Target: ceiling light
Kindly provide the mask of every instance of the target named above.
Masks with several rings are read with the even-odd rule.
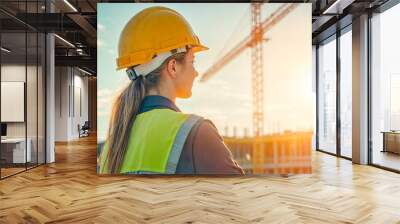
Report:
[[[56,37],[68,45],[74,48],[75,48],[75,45],[74,45],[65,39],[60,36],[56,34],[54,34]]]
[[[354,0],[337,0],[326,9],[324,11],[322,14],[342,14],[344,9],[346,8],[354,2]]]
[[[340,1],[341,0],[337,0],[326,9],[324,11],[322,14],[325,14],[330,13],[331,10],[335,8]]]
[[[10,53],[12,51],[4,47],[1,47],[1,51],[3,51],[7,53]]]
[[[87,71],[82,69],[78,67],[78,71],[79,70],[84,73],[90,76],[93,75]]]
[[[64,1],[73,11],[78,12],[78,10],[69,2],[67,1],[69,0],[64,0]]]

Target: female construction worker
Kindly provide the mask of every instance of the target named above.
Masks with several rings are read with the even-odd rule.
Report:
[[[119,42],[119,56],[117,60],[117,69],[125,69],[130,79],[130,83],[122,92],[116,100],[113,107],[107,139],[100,160],[100,173],[117,174],[121,173],[126,174],[243,174],[243,171],[233,159],[231,153],[224,143],[215,126],[209,121],[195,115],[183,114],[174,103],[176,98],[190,98],[192,85],[197,73],[194,67],[194,53],[209,49],[202,45],[183,16],[173,10],[163,7],[150,7],[136,14],[126,25],[121,34]]]

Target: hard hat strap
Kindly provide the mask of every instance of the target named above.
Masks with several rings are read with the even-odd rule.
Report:
[[[126,71],[128,76],[130,80],[135,81],[138,77],[138,76],[133,68],[128,68]]]
[[[179,48],[172,50],[169,52],[164,52],[156,55],[150,62],[146,63],[136,66],[133,68],[128,69],[127,72],[128,75],[131,80],[135,80],[138,76],[145,76],[159,67],[166,59],[174,54],[179,53],[186,52],[188,48],[186,45],[185,47]]]

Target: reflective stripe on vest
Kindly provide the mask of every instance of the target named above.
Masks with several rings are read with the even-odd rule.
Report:
[[[120,173],[129,174],[174,174],[176,170],[183,147],[191,130],[202,118],[195,115],[189,115],[167,109],[155,109],[138,115],[135,121],[131,131],[127,149],[123,162],[121,166]],[[106,165],[107,161],[102,161],[103,166]],[[105,146],[103,151],[107,151]],[[102,167],[102,171],[107,170]]]

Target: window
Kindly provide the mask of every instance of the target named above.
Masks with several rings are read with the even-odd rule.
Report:
[[[400,130],[400,64],[398,60],[400,49],[400,33],[397,28],[400,20],[400,4],[399,4],[379,14],[375,14],[371,19],[372,44],[371,55],[372,62],[371,83],[371,117],[372,123],[371,127],[372,143],[372,152],[371,157],[373,164],[397,170],[400,170],[400,132],[391,132],[396,130]]]
[[[392,130],[396,131],[400,130],[400,73],[396,74],[391,74],[390,79],[390,130]]]
[[[332,153],[336,153],[336,42],[335,37],[332,37],[331,40],[319,46],[318,51],[318,121],[318,149],[328,152]]]
[[[348,31],[343,31],[340,37],[340,122],[341,120],[340,131],[340,154],[345,157],[352,158],[352,38],[351,25]]]

